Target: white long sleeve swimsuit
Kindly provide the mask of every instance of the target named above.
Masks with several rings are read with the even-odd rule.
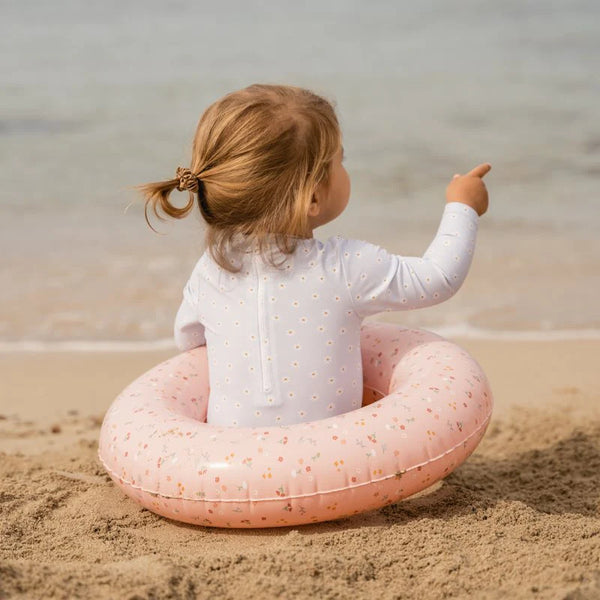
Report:
[[[360,345],[360,323],[367,316],[385,311],[417,309],[441,303],[455,294],[464,281],[471,265],[479,219],[477,212],[464,203],[446,203],[436,236],[422,257],[405,257],[388,253],[385,249],[365,241],[332,236],[323,242],[315,238],[298,238],[298,247],[279,270],[262,260],[256,249],[241,253],[231,263],[244,266],[237,275],[223,269],[205,251],[196,264],[183,291],[183,299],[175,319],[174,334],[176,346],[182,351],[207,344],[210,390],[207,423],[222,426],[252,427],[290,424],[326,418],[359,408],[362,403],[363,384]]]

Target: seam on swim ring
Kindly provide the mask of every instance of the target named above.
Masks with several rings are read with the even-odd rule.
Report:
[[[366,390],[370,391],[375,392],[382,395],[382,397],[379,401],[383,400],[383,398],[388,394],[376,388],[364,385],[362,390]]]
[[[108,472],[131,488],[164,498],[189,500],[195,502],[234,502],[238,503],[276,501],[306,498],[316,496],[329,494],[365,486],[384,481],[388,479],[397,477],[397,473],[395,473],[367,482],[335,489],[311,493],[292,496],[283,496],[253,499],[249,498],[243,499],[226,499],[218,498],[214,499],[167,495],[157,492],[135,485],[124,479],[113,471],[105,462],[100,455],[99,449],[98,452],[98,457]],[[489,423],[492,413],[491,409],[486,418],[478,428],[460,442],[445,452],[427,461],[413,466],[401,471],[403,475],[413,470],[436,461],[455,450],[476,434]]]

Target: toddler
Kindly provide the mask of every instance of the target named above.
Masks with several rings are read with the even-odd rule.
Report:
[[[488,208],[488,194],[482,179],[492,166],[483,163],[464,176],[454,175],[446,190],[447,200],[437,234],[422,257],[402,257],[369,242],[333,236],[323,242],[313,237],[313,230],[337,217],[346,208],[350,193],[350,179],[343,165],[342,135],[332,103],[308,90],[291,86],[256,84],[228,94],[208,107],[197,125],[190,168],[177,168],[174,179],[139,186],[146,199],[145,216],[149,205],[160,219],[158,208],[171,217],[182,218],[197,204],[207,225],[204,250],[187,281],[174,325],[175,344],[182,351],[207,344],[210,389],[207,423],[214,425],[259,427],[313,421],[357,409],[362,405],[363,386],[360,341],[361,322],[366,316],[385,311],[421,308],[441,303],[456,293],[465,279],[472,260],[479,218]],[[169,193],[175,189],[189,192],[189,202],[181,209],[169,202]]]

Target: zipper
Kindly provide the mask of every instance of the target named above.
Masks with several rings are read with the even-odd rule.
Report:
[[[259,336],[258,334],[260,349],[261,365],[263,392],[270,392],[272,389],[272,383],[271,368],[272,366],[268,360],[268,353],[270,344],[267,317],[267,309],[268,303],[266,286],[262,280],[259,267],[260,255],[256,254],[254,256],[255,269],[257,276],[257,308]]]

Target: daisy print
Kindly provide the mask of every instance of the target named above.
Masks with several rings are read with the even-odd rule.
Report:
[[[361,407],[363,379],[358,332],[363,318],[385,310],[406,310],[442,300],[447,282],[440,280],[440,274],[426,259],[404,258],[399,273],[390,267],[398,264],[398,258],[366,242],[338,237],[335,242],[323,243],[316,239],[303,241],[292,257],[290,270],[273,269],[264,262],[250,260],[254,268],[243,268],[235,277],[235,290],[228,281],[230,273],[218,273],[208,253],[201,264],[204,270],[187,292],[186,299],[194,318],[207,325],[211,386],[219,404],[207,412],[213,424],[230,426],[234,420],[238,427],[263,427],[292,424],[301,420],[329,418],[335,413]],[[473,239],[478,226],[472,210],[467,211],[468,220],[458,213],[456,203],[450,203],[449,213],[457,213],[445,223],[432,251],[449,266],[447,277],[454,287],[463,278],[465,259],[474,248]],[[252,402],[253,397],[263,395],[265,408]],[[187,350],[195,340],[189,327]],[[307,389],[297,382],[313,381]]]

